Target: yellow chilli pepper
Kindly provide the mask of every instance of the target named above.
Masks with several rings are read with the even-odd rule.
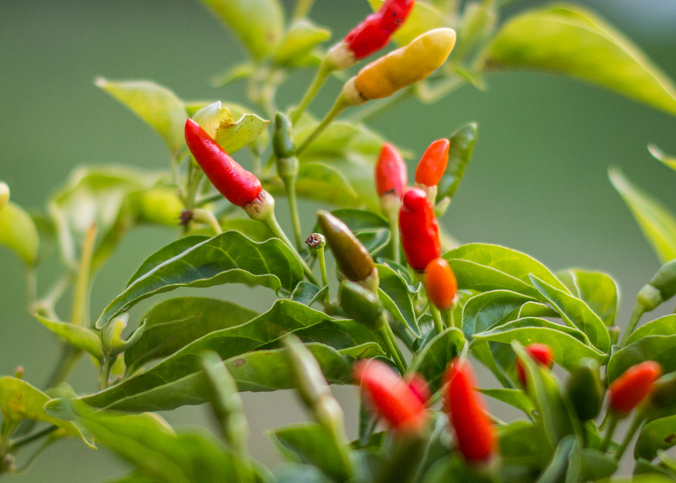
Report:
[[[5,183],[4,182],[0,182],[0,210],[9,202],[10,194],[9,186]]]
[[[346,84],[343,93],[350,104],[359,104],[368,100],[385,98],[406,87],[426,78],[444,63],[450,54],[456,42],[456,32],[449,28],[440,28],[426,32],[415,39],[408,45],[396,50],[364,67],[358,74]],[[361,100],[356,97],[357,93]]]

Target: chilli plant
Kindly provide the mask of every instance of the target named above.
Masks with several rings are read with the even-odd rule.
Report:
[[[676,479],[676,460],[666,452],[676,441],[676,314],[638,325],[641,317],[676,295],[676,231],[673,219],[614,172],[613,180],[640,219],[666,265],[641,290],[627,330],[621,335],[617,319],[618,287],[610,275],[581,269],[552,271],[526,254],[493,244],[458,244],[437,222],[457,192],[477,140],[477,124],[464,124],[443,140],[420,139],[426,148],[409,185],[404,153],[364,124],[406,98],[432,102],[468,83],[482,90],[490,73],[518,69],[552,72],[591,82],[676,115],[676,87],[637,47],[597,16],[578,7],[561,5],[526,11],[500,22],[500,11],[510,0],[457,1],[369,0],[374,13],[326,50],[331,32],[308,19],[313,0],[298,0],[289,15],[276,0],[201,0],[240,40],[249,60],[218,77],[218,83],[248,82],[248,98],[242,102],[188,102],[153,82],[96,80],[98,86],[147,122],[164,139],[170,153],[166,170],[149,172],[131,168],[87,167],[76,170],[68,183],[49,199],[45,213],[29,215],[10,200],[9,186],[0,182],[0,240],[26,263],[31,314],[61,341],[61,355],[46,383],[25,382],[22,368],[0,379],[0,475],[19,473],[46,447],[70,436],[82,439],[84,453],[96,445],[108,447],[132,467],[118,482],[481,482],[572,482],[605,479],[616,473],[633,440],[636,480]],[[287,462],[269,470],[248,456],[246,420],[238,391],[272,391],[295,388],[312,420],[272,430],[270,436]],[[91,318],[88,297],[95,277],[126,233],[143,223],[175,227],[177,239],[149,256],[102,312]],[[259,313],[222,299],[193,296],[166,298],[138,317],[129,311],[142,300],[183,287],[201,288],[241,283],[271,289],[277,300]],[[174,430],[153,412],[200,404],[211,405],[218,435],[192,429]],[[354,384],[362,402],[356,441],[347,437],[343,411],[331,393],[330,384]],[[276,90],[298,69],[314,70],[314,79],[295,106],[277,106]],[[100,390],[85,395],[66,383],[72,368],[84,356],[98,372]],[[332,108],[321,118],[309,113],[314,98],[327,81],[345,83]],[[504,423],[487,413],[484,398],[494,398],[521,410],[523,418]],[[41,263],[53,255],[60,258],[63,275],[51,288],[37,283]],[[471,365],[483,364],[500,384],[499,388],[478,388]],[[288,198],[290,236],[276,220],[275,196]],[[315,219],[299,219],[298,198],[322,204]],[[67,294],[73,299],[69,314],[58,313],[56,304]],[[627,433],[616,438],[616,426],[630,417]],[[396,47],[388,53],[379,52],[393,41]],[[372,55],[375,61],[350,69]],[[652,149],[668,165],[675,163]]]

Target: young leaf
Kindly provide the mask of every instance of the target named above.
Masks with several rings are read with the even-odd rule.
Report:
[[[628,39],[594,14],[577,6],[551,6],[518,15],[506,23],[481,54],[481,62],[486,70],[530,69],[561,74],[596,84],[670,113],[676,114],[676,88],[671,80]]]
[[[429,384],[432,393],[437,392],[441,387],[443,376],[450,361],[459,356],[465,344],[465,340],[461,331],[456,328],[448,328],[441,333],[437,335],[418,352],[412,360],[410,370],[421,374]]]
[[[0,245],[4,245],[13,251],[29,266],[34,265],[37,260],[40,241],[38,230],[32,218],[22,208],[10,201],[0,210]]]
[[[651,196],[633,185],[618,169],[609,169],[609,177],[614,187],[620,194],[631,211],[646,238],[653,248],[661,262],[665,263],[676,258],[676,216]]]
[[[262,243],[255,242],[235,231],[228,231],[195,245],[179,255],[165,261],[132,283],[108,305],[95,325],[100,328],[111,318],[146,298],[159,293],[173,290],[180,287],[206,287],[230,283],[248,283],[262,286],[277,290],[282,287],[292,292],[298,282],[303,281],[303,269],[289,248],[281,241],[275,238]]]
[[[306,60],[311,51],[321,43],[327,41],[331,36],[331,31],[317,26],[307,19],[300,19],[293,22],[286,33],[281,45],[275,53],[274,58],[275,63],[283,66],[294,67]]]
[[[568,293],[553,287],[535,276],[531,274],[531,280],[536,288],[541,292],[569,326],[578,328],[588,336],[591,343],[593,345],[602,352],[607,352],[610,348],[610,338],[607,329],[601,320],[583,301],[578,298],[574,297]]]
[[[206,350],[215,350],[219,355],[234,351],[216,337],[214,333],[182,349],[148,371],[136,375],[118,384],[96,394],[82,398],[86,404],[96,407],[126,411],[170,410],[185,405],[201,404],[209,400],[209,391],[202,373],[199,354]],[[252,351],[223,360],[240,391],[260,392],[294,388],[293,379],[289,371],[287,356],[282,349]],[[313,343],[307,345],[319,363],[328,382],[336,384],[350,384],[352,380],[352,366],[356,358],[370,358],[384,355],[377,345],[372,343],[340,350],[321,344]]]
[[[266,128],[270,122],[248,112],[233,112],[218,101],[202,108],[193,116],[194,120],[199,123],[206,132],[211,135],[226,152],[231,155],[244,147],[253,143],[256,139]]]
[[[95,449],[94,443],[89,441],[83,434],[81,430],[69,421],[65,421],[50,415],[44,409],[45,405],[51,398],[25,381],[12,377],[6,376],[0,379],[0,404],[5,424],[17,424],[24,420],[30,420],[43,421],[59,427],[69,435],[78,437],[91,448]]]
[[[671,336],[676,335],[676,315],[667,315],[649,322],[641,326],[632,333],[627,340],[625,345],[629,345],[639,341],[649,336]]]
[[[619,288],[616,281],[610,276],[602,272],[588,271],[576,268],[572,268],[554,273],[566,286],[571,294],[585,302],[601,319],[607,327],[614,325],[619,303]]]
[[[230,27],[252,57],[256,60],[261,60],[269,55],[275,50],[282,40],[284,27],[284,12],[278,0],[200,0],[204,5],[210,9],[217,18]]]
[[[445,171],[438,185],[437,198],[437,202],[446,197],[451,198],[453,197],[464,175],[465,170],[472,157],[473,150],[477,140],[477,123],[469,123],[459,128],[449,137],[450,143],[448,163]]]
[[[667,166],[675,170],[676,170],[676,157],[667,155],[661,149],[656,146],[651,144],[648,148],[651,154],[658,160]]]
[[[163,86],[147,81],[128,81],[112,82],[99,77],[95,82],[97,86],[105,91],[122,103],[153,128],[164,140],[172,154],[176,154],[184,145],[184,126],[187,116],[183,103],[172,91]]]
[[[488,331],[477,334],[473,337],[478,340],[498,342],[508,344],[518,340],[521,344],[526,345],[536,342],[548,345],[554,353],[554,361],[569,371],[575,366],[578,360],[584,357],[590,357],[602,363],[606,360],[606,354],[602,353],[585,342],[586,336],[577,330],[555,324],[544,319],[530,318],[516,320]]]
[[[396,43],[400,46],[408,45],[414,39],[420,35],[430,30],[448,26],[444,14],[435,7],[421,1],[417,1],[403,26],[395,33],[393,37]],[[375,11],[379,10],[385,0],[368,0],[373,10]]]
[[[651,462],[657,455],[657,450],[666,450],[676,445],[676,416],[670,416],[651,421],[644,425],[639,434],[635,447],[634,455],[636,459],[643,458]]]
[[[313,423],[301,423],[273,430],[269,435],[282,454],[290,461],[313,465],[320,469],[328,476],[337,481],[344,481],[349,478],[350,472],[340,457],[340,452],[335,439],[329,431],[323,427]]]
[[[72,345],[90,354],[99,360],[103,359],[103,355],[100,334],[86,328],[69,323],[55,321],[36,315],[36,318],[47,328],[62,339]]]
[[[378,271],[380,281],[379,294],[381,300],[385,308],[397,319],[401,322],[419,338],[420,332],[412,299],[406,281],[401,278],[398,273],[391,268],[385,265],[377,264],[376,267]]]
[[[239,306],[233,303],[215,299],[196,297],[181,297],[167,300],[160,303],[151,308],[141,319],[146,321],[146,326],[143,334],[137,342],[125,351],[125,363],[129,374],[151,361],[168,356],[207,334],[216,331],[241,325],[257,316],[256,312]]]

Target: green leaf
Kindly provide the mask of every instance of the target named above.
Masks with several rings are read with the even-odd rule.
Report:
[[[479,292],[485,292],[499,290],[503,290],[515,292],[534,298],[540,298],[542,297],[536,289],[530,285],[512,276],[491,267],[467,260],[453,258],[449,258],[449,253],[442,255],[449,263],[456,277],[459,289],[464,290],[473,290]]]
[[[222,87],[235,82],[249,78],[254,74],[256,67],[252,62],[245,62],[244,63],[236,64],[222,73],[218,74],[211,78],[210,83],[212,87]],[[190,114],[189,106],[186,104],[186,109]]]
[[[95,449],[94,443],[89,441],[78,427],[69,421],[65,421],[50,415],[44,409],[45,404],[50,401],[50,397],[23,380],[12,377],[6,376],[0,378],[0,408],[2,412],[5,425],[15,425],[24,420],[44,421],[59,427],[68,435],[79,437],[89,447]]]
[[[476,295],[470,298],[465,305],[463,309],[462,322],[462,330],[468,340],[472,340],[474,334],[486,331],[504,321],[508,321],[511,314],[518,310],[524,304],[534,299],[518,293],[507,290],[494,290]]]
[[[551,457],[552,451],[547,441],[540,425],[535,425],[529,421],[517,420],[497,428],[497,433],[499,440],[500,455],[505,463],[511,465],[522,465],[533,466],[537,468],[543,468],[547,463]]]
[[[640,432],[635,447],[634,454],[635,458],[644,458],[649,461],[653,460],[657,455],[657,450],[666,450],[676,445],[676,415],[650,421],[644,425]]]
[[[274,56],[274,62],[279,65],[291,67],[295,67],[304,62],[314,48],[331,37],[331,31],[317,26],[308,19],[300,19],[293,22],[286,33],[281,45],[279,47]]]
[[[568,326],[577,328],[587,335],[592,345],[593,345],[602,352],[608,352],[611,344],[609,335],[605,326],[601,320],[583,301],[578,298],[574,297],[567,292],[557,289],[532,275],[531,279],[535,287],[546,297],[549,302],[561,316]]]
[[[324,475],[317,467],[309,465],[291,464],[282,464],[275,467],[274,472],[273,471],[275,483],[332,483],[333,480]]]
[[[616,281],[610,276],[602,272],[588,271],[582,269],[573,268],[560,271],[555,274],[566,286],[571,294],[585,302],[601,319],[607,327],[614,325],[619,303],[619,288]]]
[[[359,201],[358,195],[348,180],[341,171],[334,167],[327,164],[314,162],[300,164],[296,188],[299,196],[306,198],[329,203],[341,206],[359,206]]]
[[[163,86],[147,81],[126,81],[112,82],[99,77],[95,82],[98,87],[104,90],[123,104],[154,129],[163,139],[172,153],[176,154],[184,145],[184,127],[187,117],[186,111],[182,101],[170,90]]]
[[[375,213],[369,211],[349,208],[333,210],[331,213],[342,221],[356,234],[362,231],[383,228],[389,228],[388,222],[381,216]],[[315,231],[319,231],[318,227]]]
[[[594,481],[612,476],[618,470],[618,462],[610,455],[593,448],[577,448],[578,455],[574,455],[574,457],[579,457],[580,463],[580,480],[585,481],[590,480]]]
[[[578,481],[576,475],[571,478],[570,472],[575,469],[570,460],[572,455],[577,448],[575,436],[570,435],[563,438],[559,443],[549,464],[541,474],[538,479],[538,483],[552,483],[564,481],[566,479],[570,479],[570,481]]]
[[[676,258],[676,217],[670,211],[648,194],[635,186],[617,169],[609,169],[609,176],[613,185],[623,198],[639,225],[644,235],[663,264]]]
[[[430,30],[447,26],[447,22],[443,13],[433,6],[426,2],[418,0],[405,23],[393,36],[396,43],[400,46],[407,45],[414,39],[420,35]],[[368,0],[373,10],[375,11],[379,10],[385,0]]]
[[[544,319],[532,318],[522,318],[490,330],[474,335],[475,339],[486,341],[500,342],[507,345],[514,340],[526,345],[536,342],[548,345],[553,350],[555,362],[570,371],[574,368],[578,360],[584,357],[590,357],[603,364],[607,356],[585,343],[586,336],[577,330],[555,324]]]
[[[265,120],[254,114],[248,113],[233,112],[227,107],[222,105],[221,100],[201,108],[193,117],[208,134],[212,136],[227,153],[232,154],[254,142],[267,127],[270,121]]]
[[[391,236],[389,229],[384,229],[363,230],[357,233],[356,236],[373,257],[389,244]]]
[[[145,298],[181,287],[206,287],[230,283],[245,283],[259,285],[276,290],[284,288],[292,292],[297,283],[303,280],[303,269],[289,248],[280,240],[275,238],[261,243],[254,242],[236,231],[228,231],[198,244],[179,255],[165,261],[132,283],[108,305],[97,322],[97,327],[102,327],[109,319],[131,307]]]
[[[676,114],[676,88],[671,80],[636,46],[627,38],[594,14],[577,6],[552,6],[520,14],[506,23],[481,54],[483,65],[486,70],[531,69],[564,75],[596,84],[669,113]]]
[[[245,218],[228,218],[223,220],[219,220],[219,223],[224,232],[225,231],[233,230],[238,231],[255,241],[262,242],[274,237],[271,231],[262,223],[256,220]]]
[[[676,344],[676,335],[650,335],[639,339],[614,353],[608,363],[607,371],[608,383],[612,382],[631,366],[649,360],[657,362],[661,365],[664,373],[676,371],[676,359],[673,348]]]
[[[384,306],[395,318],[401,322],[419,338],[420,332],[412,299],[406,281],[402,279],[400,275],[391,268],[385,265],[376,264],[380,281],[379,292],[379,296]]]
[[[294,388],[293,378],[289,371],[287,356],[283,349],[259,350],[227,358],[222,355],[242,351],[242,343],[215,332],[193,343],[147,371],[136,375],[108,389],[81,399],[90,406],[127,411],[169,410],[185,405],[201,404],[208,401],[210,392],[200,366],[200,354],[205,350],[215,350],[224,360],[226,367],[233,377],[240,391],[260,392]],[[356,358],[370,358],[385,355],[375,342],[340,350],[318,343],[306,344],[319,363],[328,382],[335,384],[350,384],[352,380],[352,366]]]
[[[535,408],[531,399],[525,392],[519,389],[505,388],[499,388],[495,389],[478,389],[481,393],[510,405],[520,410],[530,417],[532,417]]]
[[[69,323],[51,320],[37,315],[34,316],[47,328],[62,339],[72,345],[90,354],[99,360],[103,359],[103,355],[100,334],[86,328]]]
[[[275,50],[282,40],[284,28],[284,12],[278,0],[200,0],[204,5],[209,8],[218,19],[231,28],[252,57],[257,60],[261,60],[269,55]]]
[[[292,461],[301,463],[310,464],[319,468],[328,476],[338,481],[346,481],[350,476],[350,471],[340,457],[340,450],[335,439],[329,431],[323,427],[313,423],[301,423],[273,430],[270,435],[273,441],[282,454]]]
[[[323,299],[323,298],[328,292],[328,286],[326,286],[321,289],[313,284],[305,281],[299,283],[291,296],[291,300],[298,302],[304,305],[310,306],[314,303]]]
[[[667,315],[649,322],[641,326],[630,335],[625,345],[629,345],[639,341],[649,336],[671,336],[676,335],[676,315]]]
[[[651,144],[648,148],[651,154],[658,160],[667,166],[675,170],[676,170],[676,157],[670,156],[663,152],[660,148],[656,146]]]
[[[459,356],[465,344],[465,340],[461,331],[457,328],[447,328],[442,333],[437,335],[428,343],[424,346],[422,350],[416,353],[411,363],[411,371],[420,373],[427,381],[432,392],[435,393],[441,388],[443,376],[450,361]]]
[[[21,207],[10,201],[0,210],[0,245],[3,245],[15,252],[27,265],[31,266],[35,264],[37,260],[40,241],[38,230],[32,218]]]
[[[212,332],[241,325],[257,316],[256,312],[237,305],[233,303],[215,299],[196,297],[180,297],[164,301],[151,308],[140,320],[145,320],[146,324],[144,332],[140,339],[125,352],[125,364],[127,368],[127,373],[131,374],[150,361],[168,356],[196,340]]]
[[[457,129],[449,138],[450,143],[448,163],[445,171],[438,184],[437,201],[441,201],[445,197],[452,198],[464,176],[465,170],[471,159],[474,147],[477,140],[477,123],[469,123]]]

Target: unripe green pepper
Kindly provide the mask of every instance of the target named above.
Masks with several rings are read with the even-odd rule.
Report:
[[[373,260],[367,249],[357,238],[345,223],[327,211],[318,210],[318,221],[322,231],[333,253],[339,269],[348,280],[360,283],[373,291],[377,291],[378,284],[378,274]]]
[[[295,154],[295,146],[292,133],[292,123],[282,112],[277,112],[275,119],[275,128],[272,141],[274,152],[277,159],[281,159],[293,157]]]
[[[571,372],[571,376],[567,385],[567,392],[580,420],[583,421],[594,419],[599,413],[603,402],[604,390],[600,378],[598,362],[590,358],[582,358]]]
[[[672,372],[661,377],[653,384],[649,400],[652,406],[657,409],[664,409],[676,406],[676,372]]]
[[[360,285],[356,283],[345,280],[340,284],[339,294],[341,306],[349,317],[367,326],[373,330],[379,330],[384,322],[384,315],[382,303],[376,294]]]
[[[676,259],[663,265],[650,282],[641,289],[637,296],[637,302],[643,306],[646,312],[653,310],[661,304],[676,295]]]

